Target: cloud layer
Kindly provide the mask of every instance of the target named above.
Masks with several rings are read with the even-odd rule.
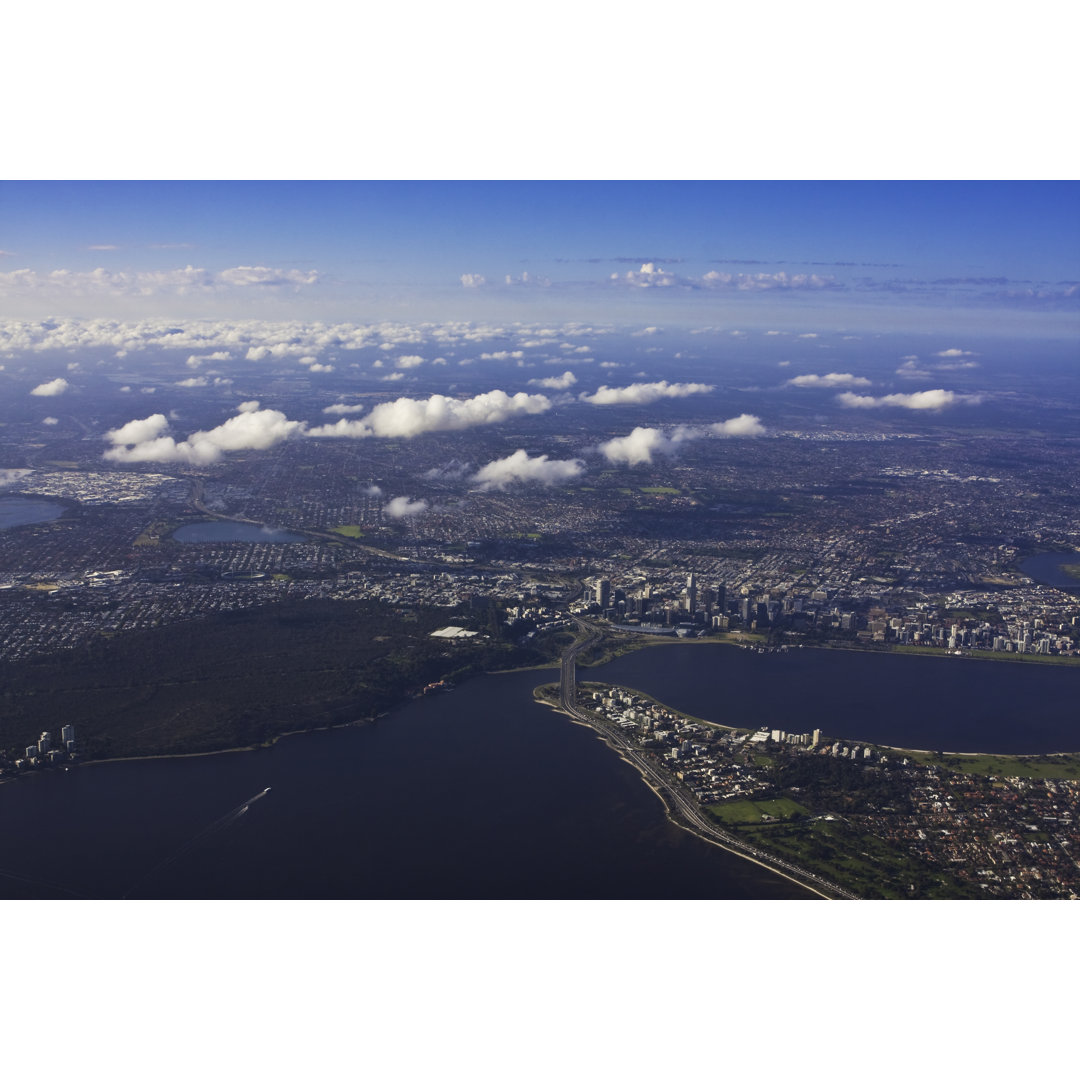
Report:
[[[189,265],[178,269],[129,272],[108,270],[100,267],[90,271],[59,269],[43,273],[27,268],[0,273],[0,295],[51,294],[150,296],[166,294],[185,295],[254,287],[285,287],[293,289],[317,284],[320,274],[315,270],[280,269],[261,266],[239,266],[216,272]]]

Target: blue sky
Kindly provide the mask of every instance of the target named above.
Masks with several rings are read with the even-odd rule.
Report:
[[[9,317],[55,315],[261,317],[360,319],[589,318],[626,322],[791,321],[813,324],[855,321],[885,329],[980,322],[1016,332],[1075,332],[1080,311],[1080,184],[1069,182],[798,182],[433,182],[60,182],[0,183],[0,298]]]

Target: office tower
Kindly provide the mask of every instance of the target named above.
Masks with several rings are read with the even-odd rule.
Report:
[[[610,606],[611,592],[611,584],[609,579],[601,579],[597,582],[596,589],[596,602],[600,605],[601,609],[605,610]]]

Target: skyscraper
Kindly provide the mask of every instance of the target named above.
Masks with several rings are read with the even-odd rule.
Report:
[[[685,610],[691,614],[696,613],[697,603],[697,590],[695,574],[691,571],[687,580],[685,600]]]
[[[605,578],[598,581],[596,587],[595,600],[604,611],[610,606],[611,596],[611,585],[610,580]]]

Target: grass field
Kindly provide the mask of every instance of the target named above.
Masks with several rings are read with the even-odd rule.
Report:
[[[642,493],[652,495],[676,495],[680,494],[679,490],[671,487],[659,486],[654,486],[650,487],[642,487],[639,489]]]
[[[760,824],[764,815],[783,820],[787,820],[798,817],[810,817],[810,811],[788,797],[764,801],[737,800],[707,807],[709,813],[723,823],[728,825],[743,824]]]
[[[353,525],[341,525],[334,527],[332,531],[338,534],[354,539],[358,539],[364,536],[364,529],[359,525],[351,524]]]
[[[909,751],[906,756],[927,764],[935,764],[952,772],[979,775],[1013,776],[1037,779],[1080,779],[1080,754],[1069,754],[1017,757],[1001,755],[974,755],[946,754],[939,759],[936,754],[918,751]]]

